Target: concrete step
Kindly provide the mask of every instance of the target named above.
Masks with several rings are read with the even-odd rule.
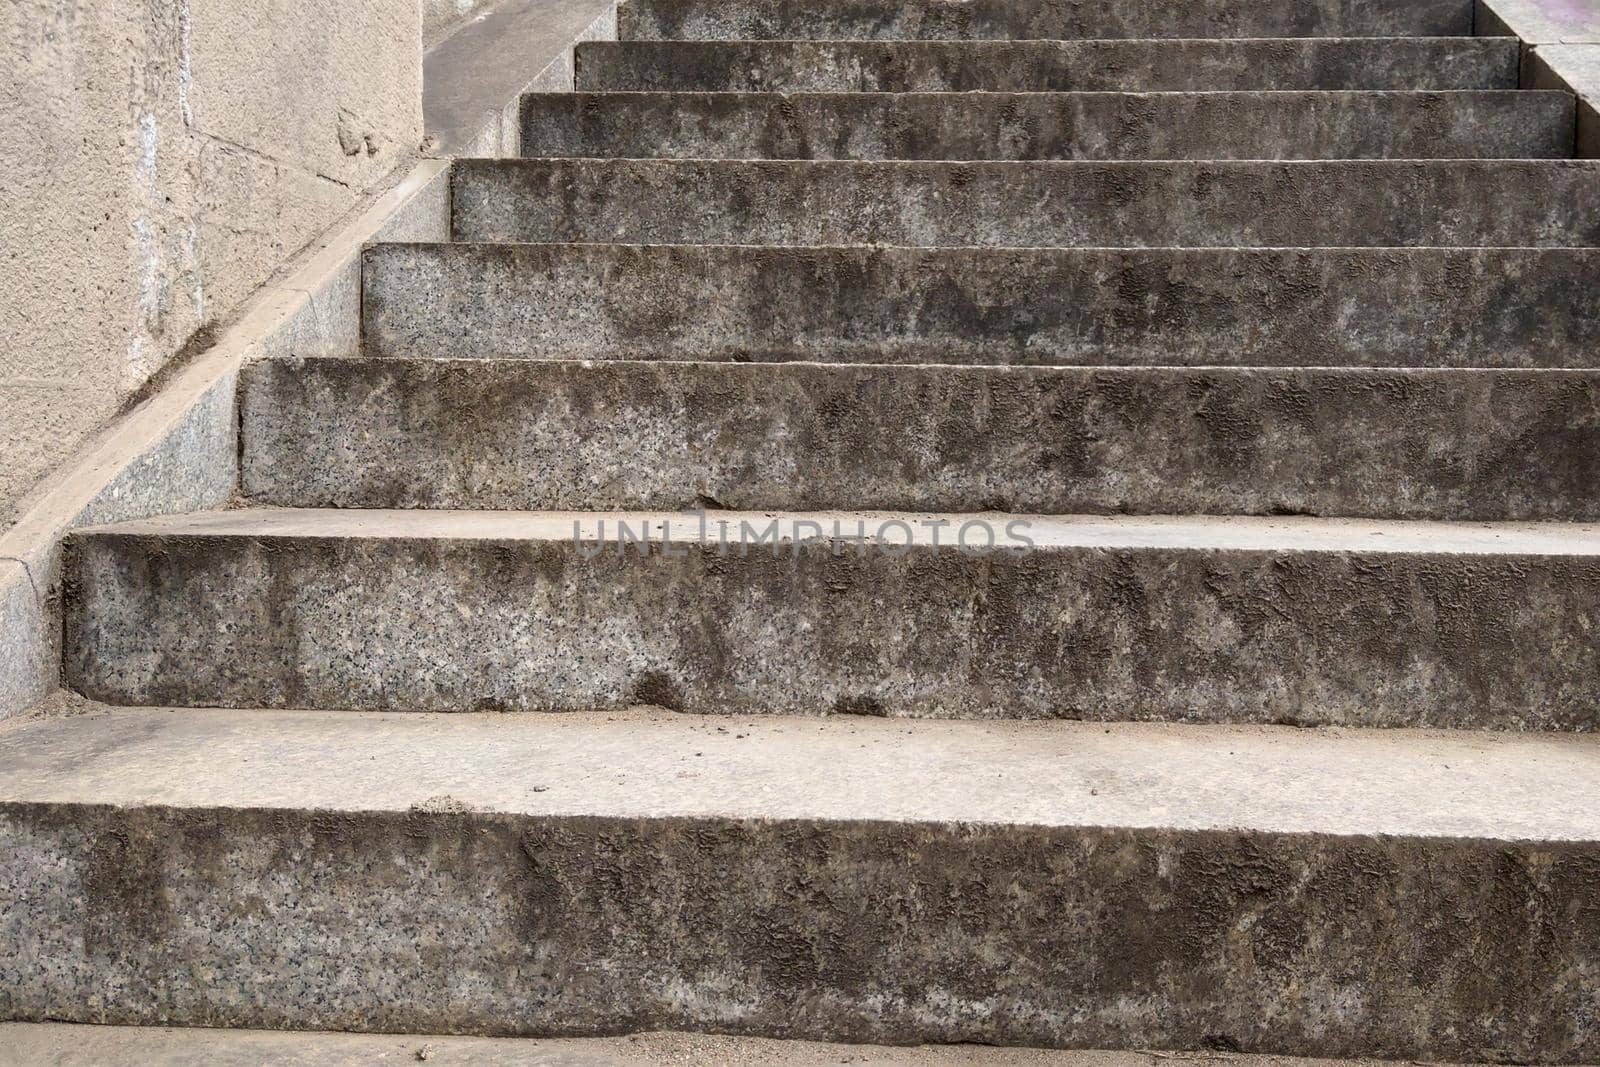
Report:
[[[1573,156],[1575,97],[1563,92],[1502,91],[1475,93],[1035,93],[801,94],[561,92],[524,95],[521,105],[521,154],[528,157],[791,159],[1005,160],[1451,158],[1557,158]]]
[[[841,507],[962,512],[1296,514],[1479,520],[1600,518],[1600,371],[1501,371],[993,368],[779,364],[315,359],[266,361],[246,369],[241,396],[241,488],[254,502],[293,507],[515,509],[679,509],[713,501],[723,508],[805,510]]]
[[[1095,725],[702,719],[645,712],[539,718],[117,709],[45,720],[0,735],[0,965],[0,1006],[11,1019],[557,1036],[668,1027],[844,1041],[969,1042],[1567,1063],[1595,1060],[1600,914],[1592,905],[1600,845],[1600,757],[1593,739]]]
[[[842,244],[1017,247],[1508,246],[1563,247],[1600,244],[1600,161],[977,162],[606,160],[458,160],[452,172],[452,231],[457,240],[483,242],[570,242],[808,246]]]
[[[1045,717],[1591,730],[1599,725],[1600,526],[1410,523],[1320,519],[1078,518],[892,513],[589,513],[241,510],[152,519],[77,532],[68,542],[64,680],[90,698],[118,703],[441,711],[604,708],[641,701],[692,712],[859,714],[943,718]]]
[[[1581,367],[1600,363],[1600,249],[1110,250],[847,248],[783,249],[689,246],[425,244],[374,246],[364,253],[364,351],[381,357],[807,360],[878,363]]]
[[[840,4],[794,0],[629,0],[618,7],[618,39],[631,40],[1053,39],[1463,36],[1474,33],[1472,0],[1305,0],[1292,4],[1263,4],[1249,0],[1121,0],[1117,3],[1064,4],[1050,0],[851,0]]]
[[[899,42],[879,41],[580,42],[575,48],[576,85],[579,90],[856,92],[969,91],[1449,90],[1518,89],[1521,43],[1514,38],[1463,37],[1455,38],[1318,38],[1308,39]]]

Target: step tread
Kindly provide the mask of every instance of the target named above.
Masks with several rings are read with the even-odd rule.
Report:
[[[797,523],[819,523],[826,532],[837,522],[850,534],[859,523],[903,522],[912,529],[913,544],[932,546],[937,531],[952,529],[978,516],[971,514],[847,511],[791,512],[765,511],[685,512],[560,512],[369,509],[244,508],[163,516],[79,529],[72,538],[126,537],[145,538],[422,539],[572,543],[576,526],[585,542],[595,540],[601,520],[606,521],[606,541],[614,540],[617,521],[656,534],[665,527],[673,544],[717,543],[717,521],[727,521],[736,532],[744,522],[763,532],[775,521],[780,539],[792,539]],[[1204,516],[1019,516],[988,514],[1002,547],[1027,547],[1006,537],[1004,525],[1014,519],[1027,521],[1026,533],[1036,548],[1141,548],[1210,551],[1279,551],[1589,557],[1600,554],[1600,523],[1484,523],[1296,517]],[[904,540],[900,526],[887,536]],[[803,537],[820,536],[801,526]]]
[[[821,4],[800,0],[631,0],[618,10],[619,39],[881,38],[1135,38],[1151,36],[1186,38],[1226,38],[1265,34],[1308,37],[1335,35],[1453,35],[1473,32],[1473,8],[1466,0],[1412,0],[1408,3],[1324,0],[1272,6],[1243,0],[1128,0],[1117,4],[1061,4],[1046,0],[969,0],[955,5],[941,0],[864,0]]]
[[[1045,513],[1290,514],[1462,520],[1600,520],[1600,475],[1590,458],[1600,449],[1600,372],[1332,368],[1036,367],[872,363],[317,357],[265,360],[244,370],[240,394],[240,489],[252,502],[295,507],[558,509],[675,509],[713,498],[723,508],[996,510]]]
[[[577,88],[911,89],[967,90],[1004,88],[1141,89],[1417,89],[1518,88],[1519,42],[1514,38],[1456,37],[1448,38],[1314,38],[962,41],[635,41],[578,43],[574,54]]]
[[[939,161],[565,159],[458,160],[452,174],[453,235],[467,240],[662,243],[749,243],[800,247],[837,244],[1027,247],[1044,245],[1185,247],[1380,246],[1582,246],[1600,243],[1600,160]]]
[[[364,252],[363,351],[372,356],[737,360],[970,364],[1410,366],[1583,366],[1600,348],[1600,288],[1584,281],[1600,270],[1600,249],[1028,249],[829,246],[489,244],[373,245]]]
[[[134,807],[444,813],[466,810],[528,816],[902,822],[1138,828],[1535,841],[1600,841],[1600,740],[1589,737],[1144,724],[904,722],[871,718],[696,717],[651,710],[537,715],[110,708],[39,721],[0,734],[0,805],[89,804]]]
[[[1571,157],[1574,97],[1551,91],[1122,93],[1118,92],[694,92],[581,91],[524,94],[520,103],[521,155],[666,158],[1015,159],[1149,159]]]

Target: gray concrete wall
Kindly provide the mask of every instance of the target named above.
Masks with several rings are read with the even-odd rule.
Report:
[[[0,18],[7,55],[0,71],[0,155],[9,171],[0,189],[0,266],[8,280],[0,324],[0,531],[14,523],[19,499],[45,474],[75,453],[208,325],[221,320],[276,268],[351,208],[390,171],[414,158],[421,136],[421,13],[417,0],[343,0],[339,4],[256,3],[240,0],[10,0]]]

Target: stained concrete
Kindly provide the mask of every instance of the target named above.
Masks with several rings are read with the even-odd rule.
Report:
[[[945,93],[931,94],[539,93],[523,97],[521,155],[531,157],[992,160],[1478,158],[1569,158],[1573,155],[1574,97],[1566,92],[1509,91],[1474,93],[1217,93],[1155,94]]]
[[[820,1067],[848,1063],[869,1067],[1386,1067],[1381,1061],[1323,1061],[1264,1057],[1248,1060],[1231,1053],[1158,1053],[1011,1049],[966,1045],[899,1047],[830,1044],[715,1035],[655,1032],[612,1038],[546,1039],[376,1035],[43,1024],[0,1024],[0,1042],[25,1062],[66,1067],[100,1067],[109,1062],[137,1062],[148,1067],[368,1067],[373,1064],[430,1062],[458,1067],[657,1067],[685,1063],[698,1067]]]
[[[458,358],[492,357],[714,360],[807,360],[881,363],[1579,367],[1596,365],[1600,330],[1600,253],[1593,249],[1137,250],[782,248],[594,245],[488,246],[439,244],[371,247],[364,258],[364,353],[381,357]]]
[[[224,505],[234,494],[238,476],[238,426],[235,402],[239,368],[247,358],[355,351],[359,334],[359,251],[368,239],[420,240],[445,236],[448,184],[441,164],[422,163],[392,188],[372,198],[348,226],[298,258],[282,287],[265,286],[218,335],[213,346],[173,375],[163,388],[122,417],[72,465],[50,476],[23,500],[19,521],[0,538],[0,560],[14,561],[21,570],[0,581],[0,612],[5,622],[0,660],[0,720],[18,714],[48,696],[59,685],[60,541],[72,526]]]
[[[1597,866],[1596,761],[1592,741],[1089,726],[708,720],[646,714],[526,719],[151,710],[76,715],[0,736],[0,882],[15,903],[0,916],[0,1011],[14,1018],[564,1035],[675,1027],[849,1041],[1296,1048],[1318,1054],[1584,1060],[1600,1043],[1589,1017],[1600,931],[1590,900]]]
[[[808,510],[838,507],[952,511],[1304,514],[1441,519],[1600,519],[1600,372],[1047,369],[678,363],[395,360],[271,361],[249,369],[241,394],[241,488],[255,502],[296,507],[550,509],[674,509],[713,499],[725,508]]]
[[[1588,161],[1001,162],[524,160],[461,160],[452,172],[452,221],[455,240],[483,242],[577,242],[809,246],[839,244],[1011,247],[1513,246],[1564,247],[1600,244],[1600,163]]]
[[[854,0],[849,3],[818,4],[797,0],[627,0],[619,7],[619,37],[624,40],[681,39],[1037,39],[1352,37],[1469,36],[1474,30],[1472,0],[1306,0],[1293,4],[1262,4],[1244,0],[1129,0],[1116,4],[1061,4],[1043,0],[971,0],[957,5],[933,0]]]
[[[9,286],[0,310],[0,456],[0,530],[17,519],[20,500],[45,476],[82,452],[176,355],[205,347],[204,328],[224,322],[275,270],[414,157],[420,136],[418,48],[420,18],[415,0],[353,0],[349,3],[293,5],[240,2],[62,3],[57,0],[14,0],[0,18],[5,57],[0,78],[0,155],[10,166],[0,197],[0,256]]]
[[[1455,90],[1513,89],[1519,85],[1519,44],[1515,39],[1457,38],[1215,40],[906,42],[858,41],[656,42],[587,43],[576,46],[576,86],[579,90],[856,92],[969,91]]]
[[[1600,653],[1587,635],[1600,625],[1600,528],[1576,525],[1516,526],[1274,519],[1110,519],[884,514],[652,516],[602,516],[549,512],[265,511],[148,520],[73,535],[65,644],[67,683],[88,696],[117,703],[440,710],[610,708],[638,699],[695,712],[859,713],[935,717],[1044,717],[1592,730],[1597,724],[1592,685]],[[761,543],[790,531],[800,544]]]

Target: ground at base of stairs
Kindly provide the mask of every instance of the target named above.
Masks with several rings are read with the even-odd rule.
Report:
[[[688,1063],[700,1067],[814,1067],[851,1063],[862,1067],[1230,1067],[1364,1067],[1384,1061],[1334,1061],[1213,1053],[1174,1053],[1067,1051],[958,1046],[895,1047],[833,1044],[676,1033],[649,1033],[621,1037],[582,1039],[495,1039],[429,1036],[81,1026],[62,1024],[0,1024],[0,1045],[19,1056],[18,1062],[55,1067],[92,1067],[111,1062],[138,1063],[146,1067],[363,1067],[375,1064],[432,1063],[447,1067],[663,1067]]]

